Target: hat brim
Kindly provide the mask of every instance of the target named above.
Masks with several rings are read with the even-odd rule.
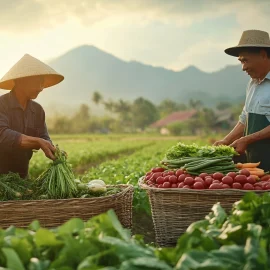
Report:
[[[225,53],[231,56],[238,57],[241,51],[243,51],[243,49],[248,48],[270,48],[270,44],[269,46],[263,45],[246,45],[244,46],[237,46],[228,48],[224,50]]]
[[[44,88],[47,88],[55,85],[59,83],[64,80],[64,76],[63,76],[59,74],[40,74],[38,75],[26,76],[14,78],[9,80],[1,81],[0,84],[0,89],[7,90],[11,90],[14,88],[15,84],[15,80],[17,79],[31,77],[42,76],[44,79]]]

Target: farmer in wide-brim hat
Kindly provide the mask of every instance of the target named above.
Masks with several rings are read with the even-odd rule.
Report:
[[[242,65],[242,69],[251,77],[251,79],[247,87],[245,104],[242,112],[239,118],[239,121],[231,132],[222,140],[215,143],[216,146],[221,144],[233,146],[239,154],[246,153],[247,162],[261,162],[260,167],[265,170],[270,170],[270,160],[269,156],[270,144],[270,42],[269,35],[267,32],[256,30],[248,30],[243,32],[242,36],[237,46],[226,49],[225,53],[238,58]]]
[[[32,156],[34,149],[41,149],[49,159],[55,159],[54,155],[55,147],[53,146],[46,127],[44,110],[39,104],[33,101],[44,88],[52,86],[62,81],[65,78],[47,65],[30,55],[26,54],[8,71],[0,81],[0,89],[11,90],[9,93],[0,96],[0,174],[11,172],[19,173],[21,177],[26,177],[28,173],[29,162]]]

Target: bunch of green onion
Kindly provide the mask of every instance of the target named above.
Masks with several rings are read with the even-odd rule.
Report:
[[[41,174],[37,179],[39,193],[47,196],[52,199],[58,199],[71,198],[76,196],[77,191],[77,187],[75,182],[75,178],[71,168],[70,164],[67,163],[67,156],[66,152],[62,150],[56,144],[56,150],[55,155],[56,159],[50,164],[48,169]]]

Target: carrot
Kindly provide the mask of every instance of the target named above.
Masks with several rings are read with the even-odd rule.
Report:
[[[252,175],[249,175],[253,177],[257,180],[256,181],[260,180],[260,177],[257,175],[250,174]]]
[[[237,168],[255,168],[259,166],[260,164],[260,162],[256,163],[239,163],[235,164],[237,165]]]
[[[247,169],[250,173],[252,175],[256,175],[260,177],[264,175],[264,173],[265,175],[264,170],[258,168],[254,168],[250,169],[252,168],[247,168]]]
[[[243,165],[242,163],[238,163],[236,164],[236,168],[237,168],[241,169]]]

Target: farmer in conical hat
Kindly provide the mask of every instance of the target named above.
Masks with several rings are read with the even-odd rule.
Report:
[[[247,162],[261,162],[259,167],[268,171],[270,170],[270,160],[269,156],[270,144],[270,43],[269,34],[266,32],[258,30],[248,30],[243,32],[238,45],[225,50],[225,53],[232,56],[237,57],[242,65],[242,69],[251,77],[247,87],[245,104],[242,112],[239,118],[239,121],[231,132],[222,140],[215,143],[215,145],[231,145],[241,154],[246,153]]]
[[[19,173],[21,177],[27,177],[29,162],[32,156],[34,149],[42,149],[47,158],[55,159],[54,155],[55,147],[53,146],[46,127],[44,110],[39,104],[33,101],[43,89],[57,84],[65,78],[47,65],[30,55],[26,54],[8,71],[0,81],[0,89],[12,90],[0,97],[0,174],[11,172]]]

